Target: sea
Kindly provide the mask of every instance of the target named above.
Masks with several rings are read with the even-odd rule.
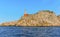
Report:
[[[49,27],[25,27],[13,26],[0,26],[0,37],[60,37],[60,27],[51,27],[53,26]]]

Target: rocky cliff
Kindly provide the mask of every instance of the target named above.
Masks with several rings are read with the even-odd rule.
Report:
[[[25,15],[20,18],[22,19],[19,19],[16,23],[15,21],[13,22],[3,23],[0,25],[5,26],[3,25],[7,26],[5,25],[9,26],[13,26],[11,25],[15,26],[13,25],[18,26],[60,26],[60,16],[56,16],[54,12],[52,11],[47,10],[43,10],[41,11],[40,11],[34,14],[25,14]]]

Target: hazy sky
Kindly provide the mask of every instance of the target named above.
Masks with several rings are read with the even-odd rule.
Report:
[[[12,21],[17,20],[24,14],[24,9],[26,9],[27,13],[31,14],[34,13],[38,12],[40,10],[49,10],[54,11],[58,16],[60,13],[60,0],[0,0],[0,22],[5,22],[14,20]]]

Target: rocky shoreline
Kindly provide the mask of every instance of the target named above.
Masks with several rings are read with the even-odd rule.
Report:
[[[2,23],[1,26],[60,26],[60,16],[54,15],[56,14],[52,11],[47,10],[44,10],[40,11],[36,12],[38,13],[32,14],[27,14],[25,11],[25,14],[20,18],[22,19],[16,20],[18,21],[8,22]]]

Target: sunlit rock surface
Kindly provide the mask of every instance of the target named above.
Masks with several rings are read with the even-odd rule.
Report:
[[[5,25],[6,27],[6,25],[9,26],[9,25],[12,26],[12,25],[15,26],[13,25],[18,26],[60,26],[59,23],[60,25],[60,17],[59,16],[55,16],[57,15],[52,11],[47,10],[44,10],[40,11],[36,12],[38,13],[32,14],[25,14],[21,17],[22,18],[16,21],[18,22],[13,21],[15,22],[11,22],[3,23],[2,24],[3,27]]]

